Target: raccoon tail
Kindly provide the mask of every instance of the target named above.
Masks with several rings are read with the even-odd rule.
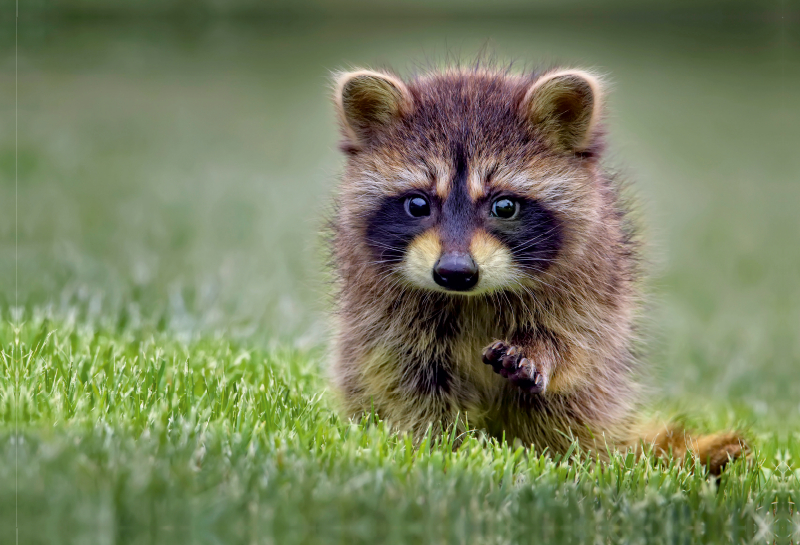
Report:
[[[641,452],[648,449],[652,449],[653,454],[663,458],[675,457],[685,461],[689,461],[695,458],[705,465],[711,475],[719,476],[728,463],[740,458],[749,456],[751,451],[743,436],[738,432],[723,432],[705,435],[694,435],[678,424],[651,425],[644,429],[638,441],[637,447]]]

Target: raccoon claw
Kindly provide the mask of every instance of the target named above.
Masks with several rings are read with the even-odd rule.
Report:
[[[522,390],[529,393],[542,393],[546,387],[546,378],[539,365],[522,356],[518,348],[507,344],[501,341],[497,341],[485,349],[483,353],[483,363],[491,365],[493,370]]]

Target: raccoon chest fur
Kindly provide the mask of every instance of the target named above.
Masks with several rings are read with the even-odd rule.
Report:
[[[385,309],[383,317],[374,326],[376,334],[365,344],[362,337],[357,337],[360,325],[364,325],[368,318],[358,320],[353,331],[340,330],[341,354],[352,362],[352,374],[348,374],[345,388],[352,392],[351,401],[358,400],[353,410],[373,409],[396,423],[407,421],[406,413],[434,411],[452,413],[481,410],[488,403],[487,392],[505,385],[476,356],[492,339],[496,338],[507,325],[499,323],[484,309],[477,309],[471,304],[465,309],[461,304],[439,300],[425,303],[421,299]],[[413,312],[405,308],[412,305],[417,307]]]
[[[557,396],[522,393],[481,361],[481,353],[497,338],[515,338],[519,332],[535,329],[535,324],[517,323],[518,313],[508,312],[510,301],[492,297],[470,300],[449,300],[443,297],[401,293],[402,304],[371,305],[368,314],[352,321],[339,332],[337,378],[349,415],[374,412],[395,427],[421,437],[429,427],[438,434],[454,426],[462,432],[468,426],[485,430],[496,437],[519,438],[538,446],[553,446],[553,440],[543,441],[541,430],[546,429],[557,412],[564,416],[565,410]],[[365,329],[374,332],[367,340],[363,334]],[[561,421],[562,429],[570,426]]]

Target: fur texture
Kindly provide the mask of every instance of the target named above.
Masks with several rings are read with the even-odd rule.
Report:
[[[600,167],[603,146],[601,78],[581,70],[563,69],[519,75],[485,69],[435,72],[404,82],[396,75],[364,70],[338,75],[335,98],[347,160],[332,223],[331,251],[337,286],[334,379],[348,416],[373,410],[397,428],[421,436],[431,424],[434,429],[480,427],[492,435],[563,453],[576,438],[583,449],[602,459],[612,449],[637,445],[642,437],[662,452],[677,451],[677,432],[642,434],[635,414],[640,390],[631,347],[637,297],[637,249],[614,181]],[[737,435],[708,455],[731,451]],[[447,278],[463,280],[457,289]],[[679,447],[687,452],[685,436]]]

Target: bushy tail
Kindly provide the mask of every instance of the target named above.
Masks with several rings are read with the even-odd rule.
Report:
[[[696,435],[689,432],[678,424],[668,424],[664,425],[652,425],[641,434],[638,447],[642,449],[652,448],[653,454],[663,457],[676,457],[686,461],[696,458],[707,467],[710,474],[719,475],[728,463],[739,458],[748,456],[750,452],[749,446],[740,433],[736,432],[727,432],[704,435]]]

